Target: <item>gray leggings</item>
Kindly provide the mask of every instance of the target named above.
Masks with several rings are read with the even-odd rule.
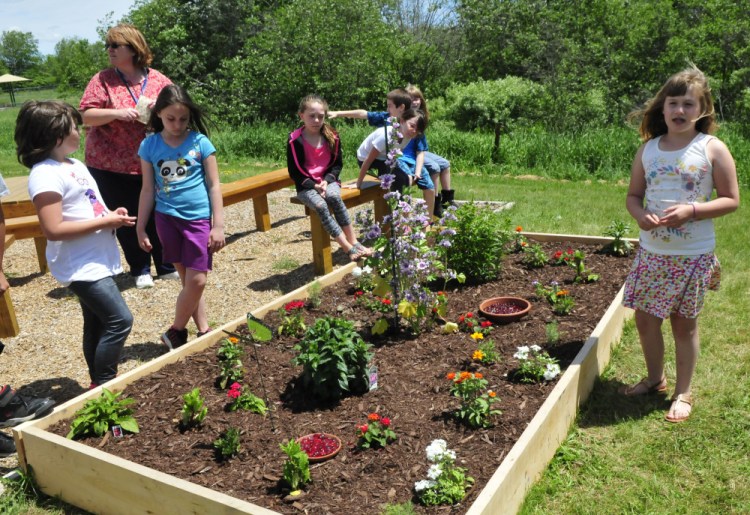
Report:
[[[305,205],[316,212],[319,217],[326,232],[334,239],[338,237],[342,232],[341,228],[351,225],[351,221],[346,207],[341,197],[341,189],[339,183],[330,183],[326,189],[326,196],[322,197],[315,189],[304,190],[297,193],[297,198]],[[334,216],[330,216],[329,205],[333,210]]]

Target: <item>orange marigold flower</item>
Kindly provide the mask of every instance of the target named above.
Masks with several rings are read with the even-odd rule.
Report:
[[[495,398],[497,394],[493,391],[489,391],[488,394],[490,398]]]
[[[477,360],[482,360],[484,357],[484,353],[480,350],[476,350],[473,352],[472,359]]]
[[[474,378],[477,379],[481,379],[483,378],[483,374],[479,372],[478,372],[474,374]]]
[[[446,375],[446,378],[449,380],[454,380],[456,376],[455,372],[451,372]]]
[[[568,291],[566,290],[559,290],[557,293],[558,296],[564,296],[568,295]]]
[[[517,231],[515,232],[522,232],[523,229],[522,226],[517,226],[515,230]]]
[[[239,342],[239,339],[235,337],[229,337],[228,339],[231,343],[235,344]]]
[[[377,421],[381,418],[380,417],[377,413],[372,413],[368,415],[368,419],[371,421]]]
[[[528,243],[524,241],[525,242],[521,242],[521,246],[524,247],[528,246]]]
[[[445,296],[445,292],[442,291],[438,291],[437,294],[437,296]]]
[[[462,381],[471,377],[471,373],[470,373],[466,371],[462,371],[460,374],[459,379],[462,380]]]

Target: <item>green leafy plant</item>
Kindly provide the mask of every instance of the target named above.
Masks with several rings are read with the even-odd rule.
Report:
[[[372,413],[368,415],[368,422],[357,426],[358,438],[356,446],[360,449],[379,448],[383,448],[389,443],[396,440],[396,435],[391,426],[391,420],[387,417],[383,417],[376,413]]]
[[[548,257],[541,245],[539,243],[523,247],[523,251],[524,255],[522,259],[522,263],[529,268],[543,268],[548,262]]]
[[[478,349],[473,352],[472,359],[476,360],[485,365],[490,365],[500,361],[501,357],[497,351],[495,343],[492,339],[479,341]]]
[[[181,412],[181,423],[183,427],[187,428],[199,425],[205,418],[208,411],[204,404],[204,400],[200,393],[200,388],[194,388],[193,390],[183,396],[183,406]]]
[[[536,294],[539,298],[547,300],[551,305],[554,313],[560,315],[566,315],[571,312],[575,304],[575,302],[569,294],[568,290],[562,289],[556,281],[552,281],[549,287],[546,287],[538,281],[533,281],[532,284],[535,288]]]
[[[293,347],[297,354],[292,363],[303,366],[302,379],[304,385],[311,388],[312,393],[317,397],[335,399],[339,398],[348,392],[366,391],[368,383],[367,367],[372,355],[370,351],[372,345],[364,341],[354,328],[354,323],[335,317],[325,317],[315,321],[314,325],[309,328],[303,338]]]
[[[414,506],[411,502],[406,502],[402,503],[393,504],[389,503],[385,505],[380,515],[417,515]]]
[[[318,281],[314,281],[308,288],[308,301],[311,307],[316,308],[320,306],[322,302],[322,285]]]
[[[229,337],[224,339],[218,349],[216,354],[220,361],[220,373],[217,382],[218,386],[222,389],[226,389],[228,384],[241,381],[244,375],[244,370],[241,358],[243,357],[244,353],[243,349],[238,345],[239,341],[237,337]]]
[[[286,453],[287,458],[283,466],[283,479],[289,486],[293,492],[298,491],[301,486],[310,481],[309,458],[296,440],[291,439],[285,444],[280,444],[280,448]]]
[[[516,376],[521,382],[528,383],[537,383],[543,380],[550,381],[559,375],[561,370],[557,360],[551,357],[537,345],[518,347],[514,357],[519,360],[520,366],[516,372]]]
[[[214,447],[220,460],[226,460],[238,454],[241,450],[240,439],[240,431],[236,428],[228,428],[218,439],[213,442]]]
[[[387,297],[380,297],[371,293],[366,292],[362,290],[357,290],[354,294],[356,303],[371,311],[386,314],[393,312],[392,300]]]
[[[557,320],[553,320],[545,325],[545,331],[547,339],[547,342],[553,344],[558,342],[560,338]]]
[[[296,337],[302,336],[307,328],[303,318],[304,301],[299,300],[295,300],[287,303],[279,310],[279,314],[282,319],[282,322],[278,329],[278,334]]]
[[[374,272],[372,267],[368,265],[361,267],[357,266],[353,268],[351,273],[354,280],[354,288],[363,292],[370,291],[374,288]]]
[[[608,249],[611,254],[618,256],[627,256],[632,252],[633,248],[632,243],[624,239],[626,235],[630,230],[630,224],[619,220],[613,220],[604,232],[605,236],[613,237],[613,241],[608,245]]]
[[[67,435],[68,439],[87,435],[102,436],[113,426],[118,425],[124,430],[134,433],[139,433],[139,427],[136,420],[132,415],[132,410],[127,407],[135,401],[131,398],[119,399],[123,392],[114,393],[103,387],[100,398],[88,400],[81,409],[76,412],[70,431]]]
[[[523,252],[524,248],[528,247],[528,241],[526,237],[522,233],[523,229],[522,226],[516,226],[515,231],[513,235],[511,240],[510,251],[514,253],[518,253]]]
[[[575,270],[576,274],[574,278],[574,282],[579,283],[587,283],[599,281],[599,275],[591,273],[585,266],[585,253],[580,250],[575,250],[573,257],[568,263]]]
[[[461,400],[461,406],[453,412],[454,417],[473,428],[491,426],[490,416],[502,414],[500,410],[492,409],[492,405],[498,401],[496,394],[493,390],[486,390],[488,383],[481,373],[463,371],[458,373],[452,372],[445,377],[452,382],[450,393]]]
[[[458,503],[464,498],[469,487],[474,483],[474,479],[466,474],[466,469],[455,465],[456,457],[455,452],[447,447],[447,441],[440,439],[435,439],[426,449],[427,458],[432,464],[429,468],[427,474],[428,479],[415,482],[414,489],[419,500],[423,504],[428,506],[435,505],[450,505]]]
[[[264,400],[247,390],[239,383],[235,382],[230,387],[226,395],[231,399],[231,403],[229,406],[229,411],[235,411],[239,409],[250,411],[264,416],[267,413],[268,409]]]
[[[456,274],[462,274],[469,282],[482,283],[496,279],[502,268],[502,259],[505,254],[505,249],[510,239],[509,222],[507,218],[501,216],[490,209],[471,202],[459,207],[455,212],[455,220],[448,219],[445,228],[441,230],[441,234],[447,231],[451,238],[449,246],[436,245],[436,249],[446,261],[446,267],[454,270]]]

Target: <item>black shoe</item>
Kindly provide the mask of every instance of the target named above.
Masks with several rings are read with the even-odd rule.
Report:
[[[443,202],[441,193],[437,193],[434,206],[433,213],[436,218],[441,218],[443,213],[443,209],[442,202]]]
[[[0,408],[4,407],[11,401],[15,394],[10,385],[4,385],[0,390]]]
[[[184,345],[187,341],[188,336],[188,332],[186,328],[181,330],[170,327],[167,332],[166,332],[161,336],[161,340],[170,350],[174,350]]]
[[[447,209],[450,205],[454,205],[455,190],[445,190],[445,189],[441,191],[441,195],[442,205],[443,209]]]
[[[54,400],[47,398],[33,398],[27,399],[21,395],[15,394],[7,404],[0,409],[0,428],[13,427],[21,423],[42,415],[49,411],[55,404]]]
[[[0,431],[0,458],[8,457],[16,453],[16,448],[15,443],[13,438],[6,434]]]

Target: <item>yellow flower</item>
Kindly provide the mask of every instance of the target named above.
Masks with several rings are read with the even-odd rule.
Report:
[[[234,337],[229,337],[228,339],[231,343],[235,344],[239,342],[238,338]]]
[[[483,351],[479,350],[475,350],[473,354],[472,359],[481,361],[484,357],[484,355]]]
[[[481,332],[476,332],[472,334],[471,333],[471,338],[475,340],[481,340],[485,337],[484,336]]]
[[[447,322],[443,327],[443,331],[442,329],[443,334],[449,334],[458,332],[459,329],[457,324],[453,322]]]

